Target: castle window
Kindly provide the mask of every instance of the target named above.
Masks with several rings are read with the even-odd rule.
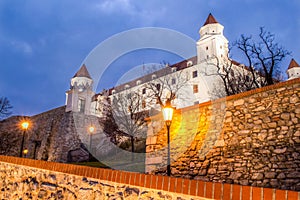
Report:
[[[158,82],[158,84],[156,84],[156,87],[157,91],[160,91],[161,86]]]
[[[143,88],[142,90],[142,94],[146,94],[146,88]]]
[[[112,90],[112,94],[115,94],[117,92],[114,90]]]
[[[192,77],[195,78],[198,76],[197,71],[193,71],[192,73]]]
[[[143,109],[146,108],[146,101],[144,99],[142,102],[142,107]]]
[[[220,49],[222,49],[222,46],[220,46]]]
[[[152,76],[152,79],[155,79],[156,77],[156,75],[154,73]]]
[[[195,101],[194,104],[195,105],[199,104],[199,101]]]
[[[193,93],[198,93],[198,85],[193,85]]]
[[[85,100],[83,99],[79,99],[78,102],[78,108],[79,112],[83,113],[85,109]]]
[[[247,74],[246,79],[246,81],[249,82],[250,80],[250,78]]]
[[[174,84],[176,84],[176,79],[174,78],[172,78],[171,82],[172,86]]]
[[[125,89],[128,89],[130,86],[129,85],[125,85]]]
[[[172,72],[176,72],[176,67],[172,67]]]
[[[207,45],[206,50],[208,50],[208,46]]]
[[[207,55],[207,59],[209,59],[209,55]]]
[[[140,85],[141,84],[141,80],[137,80],[136,83],[136,85]]]

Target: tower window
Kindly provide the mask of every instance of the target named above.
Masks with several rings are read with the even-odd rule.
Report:
[[[171,84],[176,84],[176,80],[177,79],[173,78],[172,77]]]
[[[207,45],[206,50],[208,50],[208,46]]]
[[[193,93],[198,93],[198,85],[193,85]]]
[[[83,99],[79,99],[78,102],[78,108],[79,112],[83,113],[85,109],[85,100]]]
[[[193,71],[192,74],[193,79],[194,78],[198,76],[197,71]]]

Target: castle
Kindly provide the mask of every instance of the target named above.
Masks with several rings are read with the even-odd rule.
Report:
[[[133,80],[110,89],[103,93],[97,93],[92,89],[93,81],[84,63],[71,80],[71,87],[66,93],[66,112],[72,111],[100,117],[105,116],[106,102],[107,97],[112,99],[118,96],[123,99],[133,92],[138,93],[141,99],[140,100],[138,111],[145,110],[149,110],[153,108],[159,110],[160,108],[159,102],[152,96],[157,96],[160,92],[162,104],[166,99],[172,99],[172,105],[177,108],[182,108],[211,100],[221,96],[213,92],[218,86],[222,91],[220,80],[215,70],[212,66],[219,62],[223,64],[229,60],[233,63],[233,70],[245,70],[245,66],[233,60],[228,57],[228,41],[223,33],[224,27],[216,20],[211,13],[199,31],[200,39],[196,42],[197,54],[196,56],[172,65],[166,65],[161,69],[150,73],[137,79]],[[288,79],[292,79],[300,77],[300,66],[293,58],[287,70]],[[162,88],[167,83],[168,89]],[[175,96],[171,98],[170,95]]]

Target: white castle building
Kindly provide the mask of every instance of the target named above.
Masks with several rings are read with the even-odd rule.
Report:
[[[220,84],[220,78],[215,74],[216,68],[212,67],[217,61],[221,64],[229,60],[234,64],[235,70],[243,70],[245,66],[231,60],[228,56],[228,41],[223,33],[224,28],[210,13],[204,24],[199,30],[200,38],[195,45],[197,49],[197,55],[191,58],[172,65],[167,65],[159,70],[150,73],[137,79],[128,82],[110,89],[103,93],[97,93],[92,89],[93,81],[85,65],[83,65],[71,80],[71,87],[66,93],[66,112],[72,111],[102,117],[108,103],[107,98],[111,101],[119,96],[126,98],[133,92],[138,94],[141,98],[139,102],[139,110],[160,109],[160,106],[154,97],[155,90],[161,94],[161,100],[164,101],[172,95],[175,95],[172,99],[172,105],[177,108],[181,108],[208,101],[219,97],[215,91],[217,85],[222,91],[222,84]],[[287,70],[288,79],[291,79],[300,77],[300,67],[293,58]],[[155,86],[154,91],[151,87]]]

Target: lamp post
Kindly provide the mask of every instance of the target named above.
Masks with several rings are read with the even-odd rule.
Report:
[[[91,126],[88,127],[89,137],[89,145],[90,149],[89,158],[89,162],[91,160],[92,146],[92,136],[95,130],[95,127],[91,125]]]
[[[166,105],[165,105],[162,110],[163,112],[163,116],[167,129],[167,141],[168,145],[167,154],[167,175],[170,176],[171,174],[170,157],[170,128],[172,120],[173,114],[174,109],[173,108],[169,99],[166,101]]]
[[[29,122],[27,121],[25,121],[21,123],[21,127],[23,131],[21,146],[20,153],[19,157],[23,157],[24,140],[25,138],[26,131],[27,131],[29,127]]]

